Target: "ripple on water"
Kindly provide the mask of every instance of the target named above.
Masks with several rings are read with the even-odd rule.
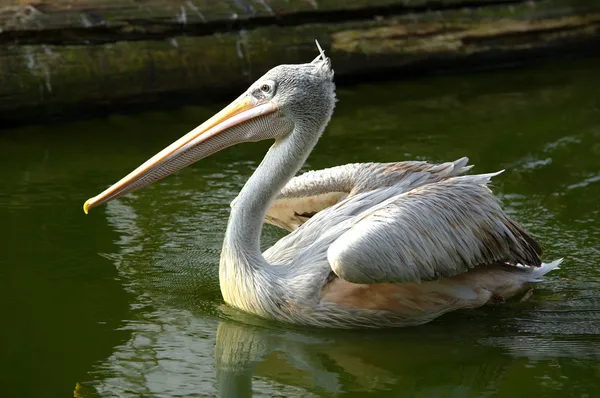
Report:
[[[600,182],[600,174],[595,174],[597,175],[593,175],[589,176],[582,181],[578,183],[572,184],[568,186],[567,185],[567,189],[572,190],[573,189],[586,187],[591,184],[593,183]]]

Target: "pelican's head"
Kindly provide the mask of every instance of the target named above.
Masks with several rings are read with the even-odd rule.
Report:
[[[157,181],[199,160],[235,144],[270,139],[284,139],[292,134],[314,135],[305,139],[318,138],[332,114],[335,101],[333,74],[330,61],[319,46],[320,54],[312,63],[293,65],[281,65],[272,69],[250,86],[241,96],[208,120],[161,151],[116,183],[98,195],[87,200],[83,207],[86,214],[92,208]],[[294,128],[301,125],[302,129]]]

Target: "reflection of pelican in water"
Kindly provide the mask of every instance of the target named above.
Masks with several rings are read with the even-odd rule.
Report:
[[[494,174],[461,176],[468,168],[466,159],[435,165],[419,162],[350,165],[312,172],[293,178],[317,142],[332,114],[335,101],[333,74],[329,59],[322,53],[310,64],[278,66],[267,73],[231,104],[203,124],[160,152],[123,179],[84,204],[84,211],[147,185],[215,152],[237,143],[270,139],[276,139],[260,165],[234,201],[221,255],[220,286],[225,301],[230,305],[261,316],[295,323],[337,327],[369,327],[413,325],[429,321],[448,311],[478,307],[495,298],[508,298],[520,291],[526,282],[536,279],[558,266],[558,262],[542,264],[540,247],[523,228],[507,217],[486,185]],[[263,219],[293,231],[263,254],[259,250]]]
[[[280,385],[298,388],[297,396],[308,396],[312,393],[326,395],[354,392],[368,393],[394,391],[393,396],[448,396],[485,395],[484,391],[496,391],[497,387],[505,383],[507,366],[513,361],[511,357],[503,355],[504,351],[495,347],[486,347],[475,344],[469,339],[486,334],[480,322],[475,322],[473,330],[463,330],[462,339],[455,328],[464,329],[464,326],[447,324],[443,327],[427,327],[428,334],[411,328],[400,332],[375,331],[356,333],[348,332],[341,338],[338,334],[274,329],[264,325],[250,325],[227,321],[221,321],[216,332],[215,358],[217,389],[222,397],[252,397],[252,390],[261,391],[261,386],[265,381],[274,386]],[[458,351],[460,366],[447,367],[451,357],[456,361]]]

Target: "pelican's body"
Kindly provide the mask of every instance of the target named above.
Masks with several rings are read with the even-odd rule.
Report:
[[[540,246],[517,224],[507,217],[486,185],[495,174],[463,176],[469,168],[466,158],[438,165],[416,162],[352,164],[308,173],[294,178],[317,142],[332,115],[335,102],[335,88],[329,60],[322,53],[312,64],[282,65],[271,70],[224,110],[162,151],[110,188],[85,203],[85,210],[149,184],[223,148],[241,142],[275,138],[275,143],[233,202],[220,260],[219,279],[224,300],[230,305],[256,315],[293,323],[331,327],[372,327],[416,325],[427,322],[448,311],[482,306],[492,300],[509,298],[522,290],[525,285],[557,267],[559,263],[542,264]],[[261,227],[265,220],[292,232],[264,253],[260,252]]]

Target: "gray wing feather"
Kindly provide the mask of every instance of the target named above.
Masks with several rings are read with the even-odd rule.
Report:
[[[327,257],[333,271],[341,278],[354,283],[374,283],[430,280],[442,276],[447,277],[463,272],[478,265],[500,262],[536,266],[541,264],[541,249],[523,228],[508,218],[503,212],[497,199],[486,186],[493,174],[449,178],[434,184],[427,184],[399,195],[393,196],[357,216],[349,227],[328,248]]]
[[[326,169],[307,172],[290,180],[282,190],[265,216],[265,222],[293,231],[317,213],[348,197],[386,187],[394,186],[405,192],[422,185],[437,182],[443,179],[463,174],[472,167],[468,164],[468,158],[464,157],[452,162],[447,162],[439,164],[433,164],[422,161],[409,161],[389,163],[357,163],[334,167]]]

